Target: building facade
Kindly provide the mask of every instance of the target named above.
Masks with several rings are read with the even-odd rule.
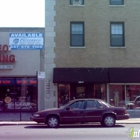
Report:
[[[140,95],[140,46],[139,40],[140,36],[140,16],[139,12],[140,4],[140,0],[69,0],[46,0],[46,22],[45,33],[46,57],[45,61],[46,67],[45,66],[46,75],[50,91],[46,89],[45,107],[53,107],[60,106],[75,98],[100,98],[116,106],[125,106],[126,103]]]
[[[0,82],[0,112],[3,111],[9,112],[12,111],[20,111],[20,109],[28,111],[31,111],[29,106],[33,106],[34,110],[38,110],[38,98],[40,98],[41,97],[37,94],[41,92],[39,91],[38,90],[38,84],[39,84],[37,76],[37,71],[44,71],[44,28],[0,28]]]

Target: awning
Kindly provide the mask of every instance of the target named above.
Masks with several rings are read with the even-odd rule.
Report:
[[[53,82],[56,83],[92,83],[96,82],[97,83],[107,83],[109,82],[108,75],[108,69],[104,68],[54,68]]]
[[[109,68],[108,71],[109,71],[109,75],[110,83],[140,83],[140,68]]]

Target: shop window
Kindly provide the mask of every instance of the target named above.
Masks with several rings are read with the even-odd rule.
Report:
[[[76,99],[85,98],[86,94],[86,87],[84,86],[77,86],[76,89]]]
[[[111,85],[109,86],[110,98],[110,104],[116,106],[125,106],[125,95],[124,86],[122,85]]]
[[[140,97],[140,85],[126,85],[126,91],[127,95],[126,93],[126,98],[128,102],[130,101],[134,101],[139,95]]]
[[[106,101],[107,96],[106,95],[106,84],[94,84],[93,89],[93,97],[98,99],[102,99],[102,100]]]
[[[1,90],[0,99],[0,111],[18,110],[19,110],[24,106],[23,110],[30,110],[30,106],[32,106],[34,110],[37,110],[37,80],[34,78],[18,78],[6,79],[2,78],[4,79],[0,79],[0,92]]]
[[[70,85],[68,84],[59,84],[58,87],[58,105],[59,107],[66,104],[66,102],[67,104],[70,99]]]

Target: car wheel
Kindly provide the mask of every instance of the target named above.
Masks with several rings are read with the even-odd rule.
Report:
[[[103,126],[110,127],[114,126],[116,121],[114,116],[112,115],[106,115],[103,119],[103,121],[101,123]]]
[[[59,126],[59,121],[58,117],[54,116],[50,116],[47,121],[47,123],[48,127],[53,128],[55,128]]]

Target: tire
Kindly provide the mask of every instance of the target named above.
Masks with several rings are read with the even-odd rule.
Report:
[[[47,123],[48,127],[52,128],[56,128],[59,127],[59,121],[58,117],[54,116],[50,116],[47,120]]]
[[[104,116],[102,121],[101,124],[102,125],[106,127],[111,127],[115,125],[116,121],[115,117],[112,115],[107,115],[105,116]]]

